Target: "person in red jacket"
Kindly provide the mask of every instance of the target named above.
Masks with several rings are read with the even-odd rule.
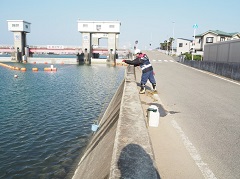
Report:
[[[127,63],[127,64],[136,66],[140,66],[140,67],[142,71],[141,82],[141,88],[139,93],[142,94],[146,93],[145,92],[145,85],[147,82],[148,79],[151,83],[153,88],[153,91],[156,91],[156,81],[154,77],[153,67],[152,66],[149,59],[146,54],[144,54],[138,49],[135,50],[136,58],[133,60],[123,60],[123,62]]]

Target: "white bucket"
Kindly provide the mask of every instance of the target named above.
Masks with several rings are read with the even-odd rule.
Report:
[[[158,127],[159,123],[159,118],[160,116],[158,108],[156,105],[150,105],[148,108],[148,118],[149,126],[152,127]]]

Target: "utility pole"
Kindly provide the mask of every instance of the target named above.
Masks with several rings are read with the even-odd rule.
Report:
[[[168,54],[168,44],[169,40],[167,40],[167,56]]]
[[[175,22],[171,22],[173,23],[173,33],[172,46],[172,56],[173,54],[173,49],[174,37],[174,32]]]

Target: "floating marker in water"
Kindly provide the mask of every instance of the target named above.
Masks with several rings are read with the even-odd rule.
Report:
[[[94,133],[95,132],[98,130],[99,126],[100,125],[94,124],[92,124],[91,129]]]

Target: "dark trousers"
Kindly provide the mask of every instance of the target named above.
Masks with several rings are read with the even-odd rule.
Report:
[[[156,84],[156,82],[153,74],[153,70],[149,71],[145,73],[142,73],[141,81],[142,82],[140,83],[145,85],[146,84],[148,79],[149,79],[149,80],[152,84]]]

